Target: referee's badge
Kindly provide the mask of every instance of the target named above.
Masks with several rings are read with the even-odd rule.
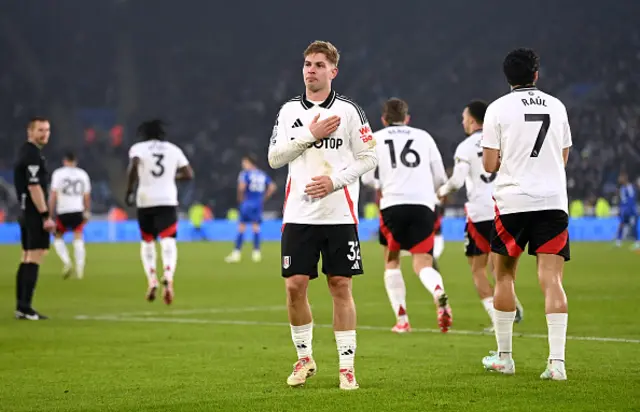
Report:
[[[290,263],[291,257],[289,256],[283,256],[283,263],[282,265],[284,269],[288,269],[290,267]]]

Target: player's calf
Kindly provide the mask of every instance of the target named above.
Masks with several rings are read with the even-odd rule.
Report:
[[[74,252],[74,257],[76,265],[76,274],[78,279],[82,279],[84,275],[85,264],[86,260],[86,256],[85,243],[82,237],[76,237],[73,242]]]

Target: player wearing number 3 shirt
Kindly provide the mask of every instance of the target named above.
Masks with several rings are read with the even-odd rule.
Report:
[[[162,280],[164,302],[169,305],[174,298],[173,280],[177,262],[177,247],[176,243],[178,194],[176,180],[187,180],[193,178],[193,172],[186,157],[180,148],[174,144],[165,140],[165,132],[162,121],[157,120],[145,122],[137,129],[143,140],[133,145],[129,152],[129,165],[126,200],[128,205],[137,205],[137,216],[142,239],[141,246],[141,258],[148,282],[146,298],[149,302],[155,300],[158,284],[156,273],[156,238],[160,238],[161,253],[163,265],[163,275]],[[133,190],[137,182],[137,190]]]
[[[75,234],[73,243],[76,275],[79,279],[83,278],[86,256],[83,234],[83,228],[90,216],[91,184],[88,174],[82,169],[77,166],[77,160],[74,153],[67,153],[63,160],[63,167],[56,169],[52,175],[50,202],[49,210],[56,212],[56,228],[54,244],[54,248],[63,263],[63,272],[65,280],[71,275],[73,268],[68,250],[63,239],[64,232],[71,231]]]
[[[494,229],[490,243],[496,269],[496,284],[494,294],[494,324],[498,351],[482,360],[484,368],[507,374],[515,374],[515,364],[512,357],[512,336],[516,307],[514,291],[515,272],[519,258],[528,244],[528,253],[536,256],[539,281],[544,293],[548,329],[549,355],[546,370],[541,374],[542,379],[563,380],[567,378],[564,364],[567,323],[568,318],[566,297],[562,285],[564,262],[570,259],[568,229],[568,204],[565,168],[572,140],[566,108],[560,100],[537,89],[535,85],[538,79],[539,57],[532,49],[517,49],[507,55],[503,64],[504,73],[512,91],[494,102],[486,110],[481,145],[483,149],[483,164],[486,172],[497,172],[494,191],[495,209]]]

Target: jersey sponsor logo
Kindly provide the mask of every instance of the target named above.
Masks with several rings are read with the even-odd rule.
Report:
[[[306,148],[310,148],[314,147],[318,149],[329,149],[338,150],[344,143],[343,139],[339,138],[328,137],[317,141],[313,143],[309,143]],[[289,140],[294,140],[295,138],[293,137]]]
[[[371,133],[371,129],[367,126],[365,125],[359,129],[360,137],[363,143],[366,143],[374,139]]]

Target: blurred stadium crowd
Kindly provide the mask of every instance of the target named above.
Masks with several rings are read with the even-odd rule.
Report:
[[[380,106],[393,95],[409,101],[413,125],[428,130],[439,144],[446,165],[451,166],[456,145],[464,137],[460,123],[461,107],[475,97],[490,101],[508,91],[500,70],[505,52],[520,45],[535,48],[542,57],[539,87],[563,100],[568,107],[575,144],[568,167],[570,198],[588,201],[600,196],[615,201],[617,174],[624,168],[634,180],[640,176],[640,30],[636,20],[640,7],[636,2],[605,3],[592,1],[548,2],[527,14],[515,16],[503,0],[412,5],[413,9],[392,15],[371,2],[351,1],[322,29],[311,29],[302,15],[278,5],[266,5],[237,21],[243,6],[230,4],[223,14],[209,1],[194,7],[185,5],[176,16],[173,3],[158,0],[151,17],[140,1],[95,2],[70,1],[58,6],[43,4],[38,9],[16,1],[0,16],[0,49],[5,57],[0,72],[0,206],[12,215],[12,162],[16,148],[25,137],[25,121],[35,113],[52,119],[52,142],[44,151],[52,167],[58,165],[65,150],[74,150],[94,182],[94,213],[103,213],[116,204],[124,207],[124,178],[128,147],[136,140],[135,125],[152,116],[168,120],[171,140],[180,145],[193,164],[197,179],[180,191],[184,206],[198,201],[211,206],[217,216],[235,205],[236,182],[242,154],[256,152],[265,167],[270,132],[281,103],[302,92],[301,54],[306,44],[318,38],[334,42],[343,53],[336,87],[339,92],[353,98],[365,109],[374,130],[380,128]],[[266,210],[279,210],[283,201],[283,189],[266,204]],[[287,171],[283,169],[269,172],[282,189]],[[460,193],[452,202],[462,204],[465,193]]]

